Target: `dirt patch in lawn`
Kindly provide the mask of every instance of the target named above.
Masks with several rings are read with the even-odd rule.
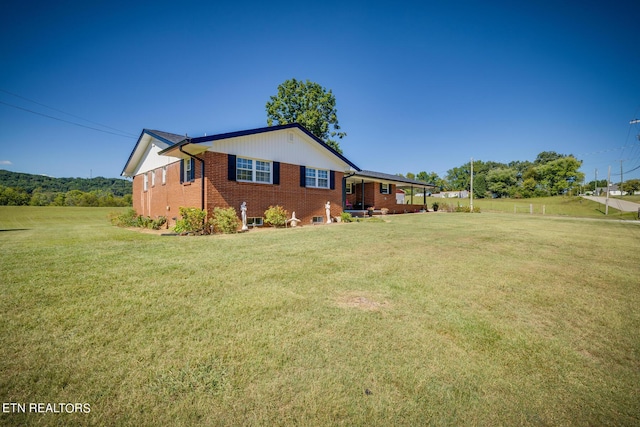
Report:
[[[389,307],[389,302],[380,296],[376,296],[360,292],[350,292],[336,297],[336,303],[339,307],[346,308],[354,308],[366,311],[377,311]]]

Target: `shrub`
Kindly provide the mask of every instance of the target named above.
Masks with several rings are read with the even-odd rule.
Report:
[[[113,213],[109,214],[109,219],[112,224],[119,227],[130,227],[147,228],[157,230],[161,228],[166,222],[166,217],[160,216],[155,219],[149,218],[151,217],[138,216],[134,209],[129,209],[123,214]]]
[[[341,215],[341,221],[344,222],[352,222],[353,220],[353,218],[351,214],[347,212],[342,212]]]
[[[182,218],[176,221],[176,224],[174,228],[175,231],[181,233],[199,233],[203,232],[205,224],[205,219],[207,215],[207,211],[202,209],[185,207],[180,207],[179,211]]]
[[[124,213],[119,214],[114,212],[109,214],[109,219],[112,225],[120,227],[136,227],[138,223],[138,216],[135,210],[131,208]]]
[[[163,216],[159,216],[151,222],[151,228],[155,230],[159,230],[162,226],[166,224],[167,220],[167,218]]]
[[[281,206],[271,206],[265,211],[264,215],[265,219],[265,223],[276,227],[280,227],[285,226],[288,214],[286,210]]]
[[[209,219],[208,224],[217,232],[228,234],[232,233],[236,233],[238,228],[240,224],[240,221],[237,216],[236,210],[232,207],[227,208],[225,209],[216,207],[213,212],[213,216]]]
[[[435,213],[436,210],[437,212],[439,208],[439,204],[437,202],[433,202],[435,203],[432,203],[432,208]]]

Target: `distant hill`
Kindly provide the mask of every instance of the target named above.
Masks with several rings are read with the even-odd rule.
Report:
[[[44,193],[65,193],[72,190],[79,190],[83,192],[89,192],[97,190],[111,193],[117,197],[121,197],[132,194],[132,183],[124,179],[99,177],[91,178],[56,178],[40,175],[13,172],[0,169],[0,186],[9,187],[23,190],[30,194],[37,189]]]

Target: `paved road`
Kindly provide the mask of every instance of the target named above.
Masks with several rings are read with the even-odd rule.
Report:
[[[640,208],[640,204],[632,202],[614,198],[609,198],[609,206],[624,212],[637,212]],[[598,202],[602,204],[606,204],[606,197],[588,196],[583,196],[584,199],[586,199]]]

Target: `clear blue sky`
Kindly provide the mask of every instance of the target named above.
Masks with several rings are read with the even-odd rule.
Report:
[[[600,179],[612,165],[612,181],[619,180],[621,158],[626,178],[640,177],[640,125],[629,125],[630,120],[640,117],[640,1],[429,1],[411,2],[369,1],[260,2],[174,1],[85,1],[33,2],[4,2],[0,9],[0,169],[62,177],[118,177],[143,127],[197,136],[266,126],[265,104],[281,82],[291,78],[315,81],[335,94],[340,125],[347,135],[340,143],[345,155],[361,168],[389,173],[436,171],[439,175],[474,158],[486,161],[534,160],[541,150],[573,154],[584,161],[582,170],[590,181],[597,167]]]

